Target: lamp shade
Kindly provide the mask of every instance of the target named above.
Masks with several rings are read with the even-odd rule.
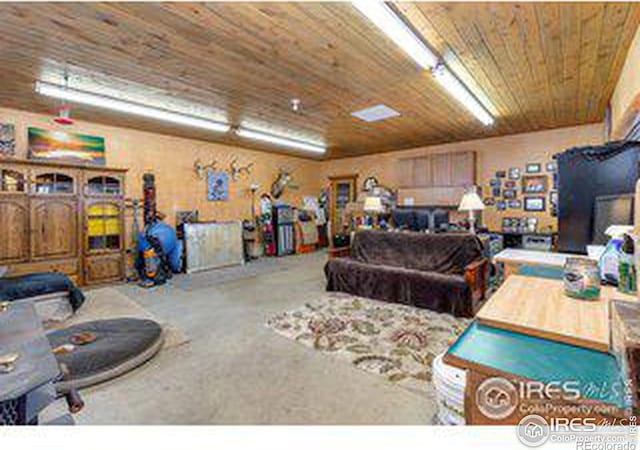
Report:
[[[479,196],[475,191],[469,191],[464,194],[460,203],[458,210],[461,211],[469,211],[484,210],[485,206],[482,200]]]
[[[384,212],[384,207],[381,198],[373,196],[369,196],[365,198],[365,199],[363,208],[365,212],[380,213]]]

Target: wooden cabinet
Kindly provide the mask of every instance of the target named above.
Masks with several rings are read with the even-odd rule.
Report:
[[[31,215],[31,259],[36,260],[59,258],[69,258],[77,256],[78,222],[77,198],[52,197],[32,199],[30,207]]]
[[[2,233],[0,241],[0,265],[27,261],[29,258],[29,248],[30,244],[29,237],[29,204],[27,196],[8,195],[4,195],[0,197],[0,233]]]
[[[124,226],[124,170],[12,159],[0,159],[0,253],[0,265],[8,266],[9,275],[23,275],[36,272],[59,272],[67,275],[79,284],[92,284],[123,279],[125,273]]]
[[[345,213],[347,205],[356,200],[357,190],[357,175],[347,175],[343,176],[330,177],[331,186],[330,191],[330,213],[331,233],[334,234],[345,232],[349,224],[345,217]]]
[[[396,164],[396,177],[399,188],[398,197],[400,204],[407,204],[436,206],[454,206],[458,204],[466,188],[476,184],[476,163],[475,152],[467,151],[465,152],[435,153],[414,157],[399,159]]]

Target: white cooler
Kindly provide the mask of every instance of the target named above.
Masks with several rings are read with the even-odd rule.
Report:
[[[465,425],[464,410],[464,400],[466,381],[466,372],[448,365],[443,362],[443,354],[436,357],[433,361],[432,370],[432,376],[436,391],[436,396],[438,404],[438,419],[441,425]]]

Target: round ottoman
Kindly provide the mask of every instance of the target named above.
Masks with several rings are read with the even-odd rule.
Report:
[[[69,378],[56,384],[56,388],[59,393],[65,393],[71,388],[78,389],[97,384],[119,376],[134,369],[150,359],[159,351],[163,344],[164,338],[162,327],[155,321],[143,319],[123,318],[118,319],[104,320],[82,323],[48,333],[48,337],[51,347],[55,348],[71,342],[71,337],[77,333],[88,332],[96,334],[96,341],[83,345],[76,345],[72,352],[55,355],[58,362],[66,365],[69,370]]]

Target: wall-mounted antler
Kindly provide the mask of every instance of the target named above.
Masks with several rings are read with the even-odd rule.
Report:
[[[194,163],[194,171],[196,172],[198,179],[203,179],[207,171],[211,170],[212,171],[216,170],[217,161],[215,159],[210,162],[212,163],[206,164],[202,163],[200,159],[197,159]]]
[[[233,181],[237,181],[239,176],[243,173],[250,174],[254,163],[250,163],[246,166],[242,166],[238,165],[237,158],[234,158],[229,166],[229,172]]]

